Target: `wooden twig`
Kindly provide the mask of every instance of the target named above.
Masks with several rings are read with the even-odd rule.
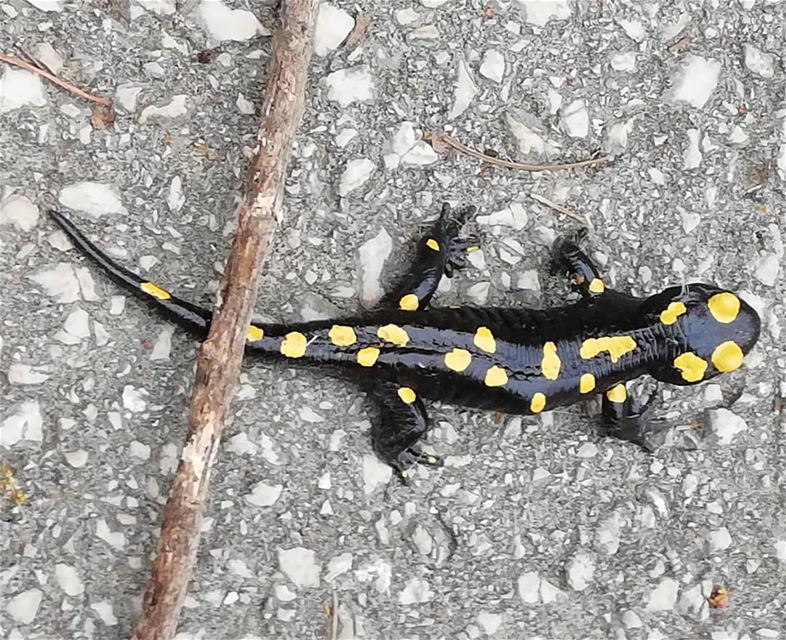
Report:
[[[339,606],[337,593],[334,588],[332,595],[331,627],[330,640],[337,640],[338,636],[339,620],[338,615],[338,606]]]
[[[57,86],[77,96],[89,101],[108,107],[113,107],[113,103],[111,99],[90,94],[83,90],[78,88],[42,67],[38,67],[31,63],[16,57],[0,54],[0,62],[4,62],[27,70],[40,75],[44,77]]]
[[[585,216],[572,210],[566,206],[548,199],[538,194],[532,192],[528,195],[538,202],[548,207],[572,218],[583,224],[585,226],[589,226],[589,223]]]
[[[608,158],[604,156],[571,163],[545,164],[536,164],[516,162],[489,155],[466,146],[455,138],[434,131],[426,133],[425,139],[430,142],[436,147],[447,145],[465,154],[490,164],[511,169],[531,172],[554,171],[590,167],[608,161]]]
[[[311,57],[316,10],[316,0],[285,0],[281,8],[280,23],[273,40],[273,52],[267,76],[256,154],[248,173],[245,196],[239,211],[235,236],[218,297],[218,301],[208,337],[200,349],[188,420],[188,431],[169,498],[163,512],[163,520],[151,577],[143,597],[142,614],[133,636],[134,640],[167,640],[173,637],[196,557],[210,474],[239,375],[249,323],[256,296],[261,261],[267,254],[284,192],[284,184],[295,132],[303,113],[308,67]]]

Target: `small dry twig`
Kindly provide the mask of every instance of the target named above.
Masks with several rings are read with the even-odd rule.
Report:
[[[566,170],[594,166],[610,160],[604,156],[571,163],[539,164],[524,163],[507,160],[489,155],[466,146],[455,138],[434,131],[426,133],[425,139],[430,142],[437,152],[441,151],[447,146],[454,148],[460,152],[490,164],[516,170],[535,172]]]
[[[365,39],[372,22],[371,17],[365,13],[359,13],[355,19],[355,25],[344,41],[343,46],[347,48],[353,48]]]
[[[548,207],[572,218],[584,225],[589,226],[587,218],[583,215],[574,211],[566,206],[548,199],[538,194],[532,192],[528,195],[538,202]]]
[[[332,602],[331,631],[330,640],[337,640],[338,636],[338,598],[335,588],[332,593]]]
[[[0,54],[0,62],[4,62],[27,70],[40,75],[44,77],[57,86],[71,93],[86,100],[108,107],[113,107],[113,103],[111,99],[100,96],[93,95],[81,89],[62,79],[44,68],[16,57]],[[35,62],[40,65],[41,63],[36,60]]]
[[[315,0],[288,0],[282,4],[280,24],[273,38],[273,53],[268,71],[254,158],[249,168],[244,198],[238,213],[236,230],[208,336],[200,349],[189,411],[188,430],[178,466],[164,510],[156,557],[142,603],[142,614],[133,635],[133,640],[168,640],[173,638],[196,558],[211,472],[239,376],[263,259],[267,255],[284,193],[286,173],[296,130],[302,115],[317,12]]]

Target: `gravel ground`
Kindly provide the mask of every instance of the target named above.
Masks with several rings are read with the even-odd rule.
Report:
[[[338,602],[340,638],[663,639],[763,640],[785,637],[786,521],[782,400],[785,390],[783,251],[786,167],[786,3],[774,0],[577,1],[369,0],[324,8],[305,113],[291,167],[285,209],[256,307],[264,319],[314,318],[353,311],[370,302],[403,264],[420,227],[436,215],[440,202],[475,203],[482,253],[438,295],[438,303],[556,305],[568,295],[565,283],[546,274],[547,244],[578,224],[531,199],[531,192],[565,204],[589,218],[596,257],[616,287],[643,294],[696,278],[739,290],[763,312],[764,333],[746,367],[716,384],[662,391],[659,411],[676,425],[655,455],[596,435],[597,405],[522,418],[435,405],[430,446],[448,460],[443,470],[419,470],[410,487],[402,486],[374,459],[367,436],[375,411],[355,388],[308,369],[249,362],[215,472],[197,567],[179,629],[181,638],[329,638],[327,608]],[[234,0],[229,7],[255,11],[259,24],[216,0],[0,0],[0,50],[11,54],[17,41],[76,83],[118,100],[115,126],[94,131],[87,103],[6,65],[0,72],[0,169],[1,205],[0,455],[28,502],[15,507],[9,489],[0,493],[0,637],[124,639],[132,628],[150,566],[160,516],[183,437],[196,345],[126,296],[77,256],[41,212],[57,203],[114,256],[190,300],[210,304],[227,250],[265,78],[275,3]],[[436,154],[421,138],[429,130],[448,132],[470,146],[525,161],[581,159],[602,148],[615,161],[598,169],[535,175],[489,166],[455,152]],[[372,22],[359,44],[340,45],[360,11]],[[731,591],[727,607],[713,608],[707,600],[716,584]],[[216,55],[200,63],[195,54],[216,45]]]

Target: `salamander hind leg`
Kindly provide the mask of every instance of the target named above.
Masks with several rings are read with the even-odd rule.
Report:
[[[417,463],[440,467],[442,463],[441,458],[421,452],[416,445],[428,429],[428,420],[424,405],[414,389],[406,385],[390,382],[378,382],[369,387],[369,394],[380,406],[380,419],[372,428],[372,442],[375,450],[380,458],[396,470],[402,479],[407,479],[411,468]]]
[[[602,434],[637,444],[647,452],[653,452],[659,445],[660,436],[666,428],[670,426],[667,421],[652,417],[652,408],[653,400],[656,394],[656,389],[640,404],[634,404],[630,398],[625,384],[619,384],[604,392],[602,406]]]
[[[476,210],[474,206],[470,206],[454,209],[445,202],[439,218],[418,242],[415,258],[408,271],[382,299],[378,305],[383,308],[393,308],[409,311],[423,310],[429,303],[438,286],[443,274],[451,277],[455,270],[465,266],[467,252],[477,243],[476,239],[459,237],[460,229],[466,221]]]
[[[580,246],[585,243],[588,233],[587,229],[583,228],[569,236],[558,236],[552,247],[552,270],[556,273],[563,271],[568,273],[571,280],[571,286],[585,297],[597,297],[605,292],[606,286],[596,266]]]

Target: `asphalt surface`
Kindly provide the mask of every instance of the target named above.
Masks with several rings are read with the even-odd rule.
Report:
[[[317,371],[249,361],[215,472],[197,567],[179,629],[179,638],[330,638],[327,608],[338,602],[340,638],[665,639],[761,640],[786,637],[786,488],[783,245],[786,169],[786,3],[768,0],[721,2],[510,2],[369,0],[334,4],[355,17],[359,8],[372,22],[358,45],[338,45],[354,22],[338,10],[323,24],[287,188],[284,212],[260,289],[257,311],[263,319],[302,319],[355,311],[402,269],[418,232],[444,201],[476,204],[482,253],[440,293],[434,304],[556,305],[568,296],[566,283],[547,274],[547,244],[579,224],[530,198],[533,192],[587,216],[596,257],[614,287],[646,295],[674,283],[701,279],[742,292],[762,312],[764,333],[745,367],[709,386],[661,389],[658,410],[676,425],[655,455],[596,435],[597,404],[525,418],[433,405],[430,448],[448,459],[442,470],[418,470],[410,487],[399,484],[374,459],[367,434],[376,411],[358,390]],[[95,131],[86,103],[50,85],[0,67],[0,240],[0,399],[0,461],[14,470],[0,496],[0,637],[13,638],[127,638],[136,618],[183,432],[197,346],[106,280],[67,246],[42,212],[58,205],[112,255],[189,300],[211,304],[227,251],[265,80],[275,3],[230,2],[235,9],[253,9],[263,28],[197,2],[0,0],[0,51],[13,54],[16,41],[54,65],[62,58],[61,76],[119,101],[115,125]],[[525,161],[580,160],[601,149],[615,158],[598,169],[533,174],[486,165],[454,151],[434,155],[420,137],[430,129],[445,132],[474,148]],[[710,595],[716,585],[729,590],[728,602],[724,604]],[[195,54],[217,45],[216,55],[201,63]]]

